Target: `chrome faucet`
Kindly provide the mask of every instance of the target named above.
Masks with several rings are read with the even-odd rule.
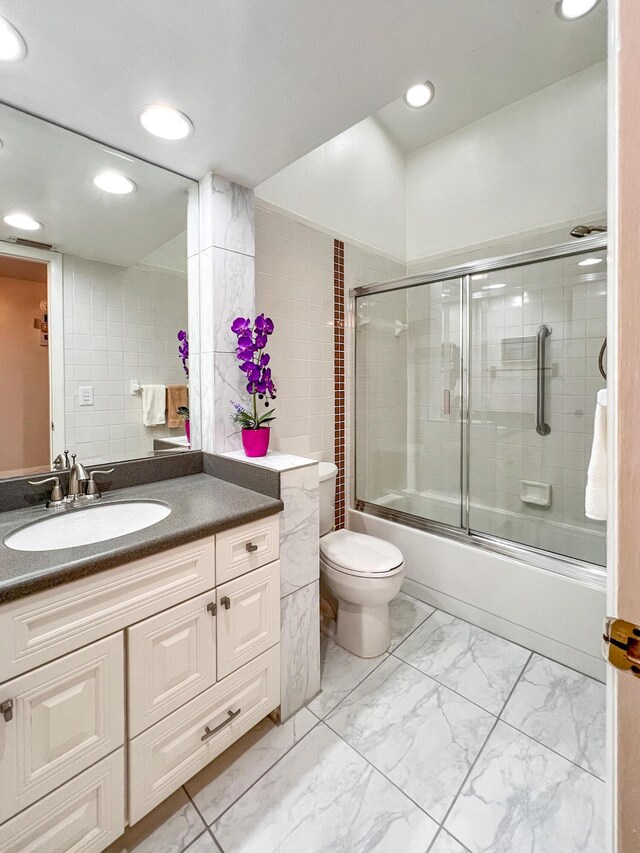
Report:
[[[83,484],[89,481],[89,476],[84,466],[76,458],[76,454],[72,454],[72,464],[69,475],[69,491],[66,500],[70,502],[76,501],[84,495],[84,488]]]
[[[89,476],[83,464],[76,460],[76,454],[72,454],[73,462],[69,471],[69,491],[66,498],[60,482],[60,478],[56,476],[36,481],[28,481],[32,485],[40,485],[52,482],[54,486],[50,498],[45,505],[49,509],[59,509],[70,508],[80,502],[100,500],[101,494],[94,476],[113,473],[114,469],[94,469]]]

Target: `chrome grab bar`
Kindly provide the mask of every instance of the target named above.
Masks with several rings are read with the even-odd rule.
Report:
[[[545,423],[545,344],[546,338],[551,334],[551,330],[547,325],[542,325],[537,329],[536,350],[536,370],[537,392],[536,431],[540,436],[547,436],[551,430],[549,425]]]

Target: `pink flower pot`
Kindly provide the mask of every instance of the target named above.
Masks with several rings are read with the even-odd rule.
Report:
[[[185,433],[189,445],[191,444],[190,427],[190,419],[189,421],[188,419],[184,421]]]
[[[261,457],[266,455],[268,451],[270,436],[270,427],[264,427],[256,429],[242,429],[242,441],[245,454],[249,457]]]

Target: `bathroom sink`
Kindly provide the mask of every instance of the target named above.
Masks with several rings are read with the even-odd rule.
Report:
[[[6,537],[3,544],[14,550],[36,552],[57,550],[100,542],[141,530],[151,526],[166,518],[171,512],[171,508],[164,503],[153,501],[120,501],[93,507],[68,509],[20,528]]]

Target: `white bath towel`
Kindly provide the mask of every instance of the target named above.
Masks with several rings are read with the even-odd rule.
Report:
[[[166,389],[164,385],[142,385],[142,406],[143,422],[145,426],[152,426],[165,424],[166,396]]]
[[[588,469],[585,499],[585,515],[589,518],[596,520],[607,520],[607,389],[598,390],[594,427],[593,441],[590,461]]]

